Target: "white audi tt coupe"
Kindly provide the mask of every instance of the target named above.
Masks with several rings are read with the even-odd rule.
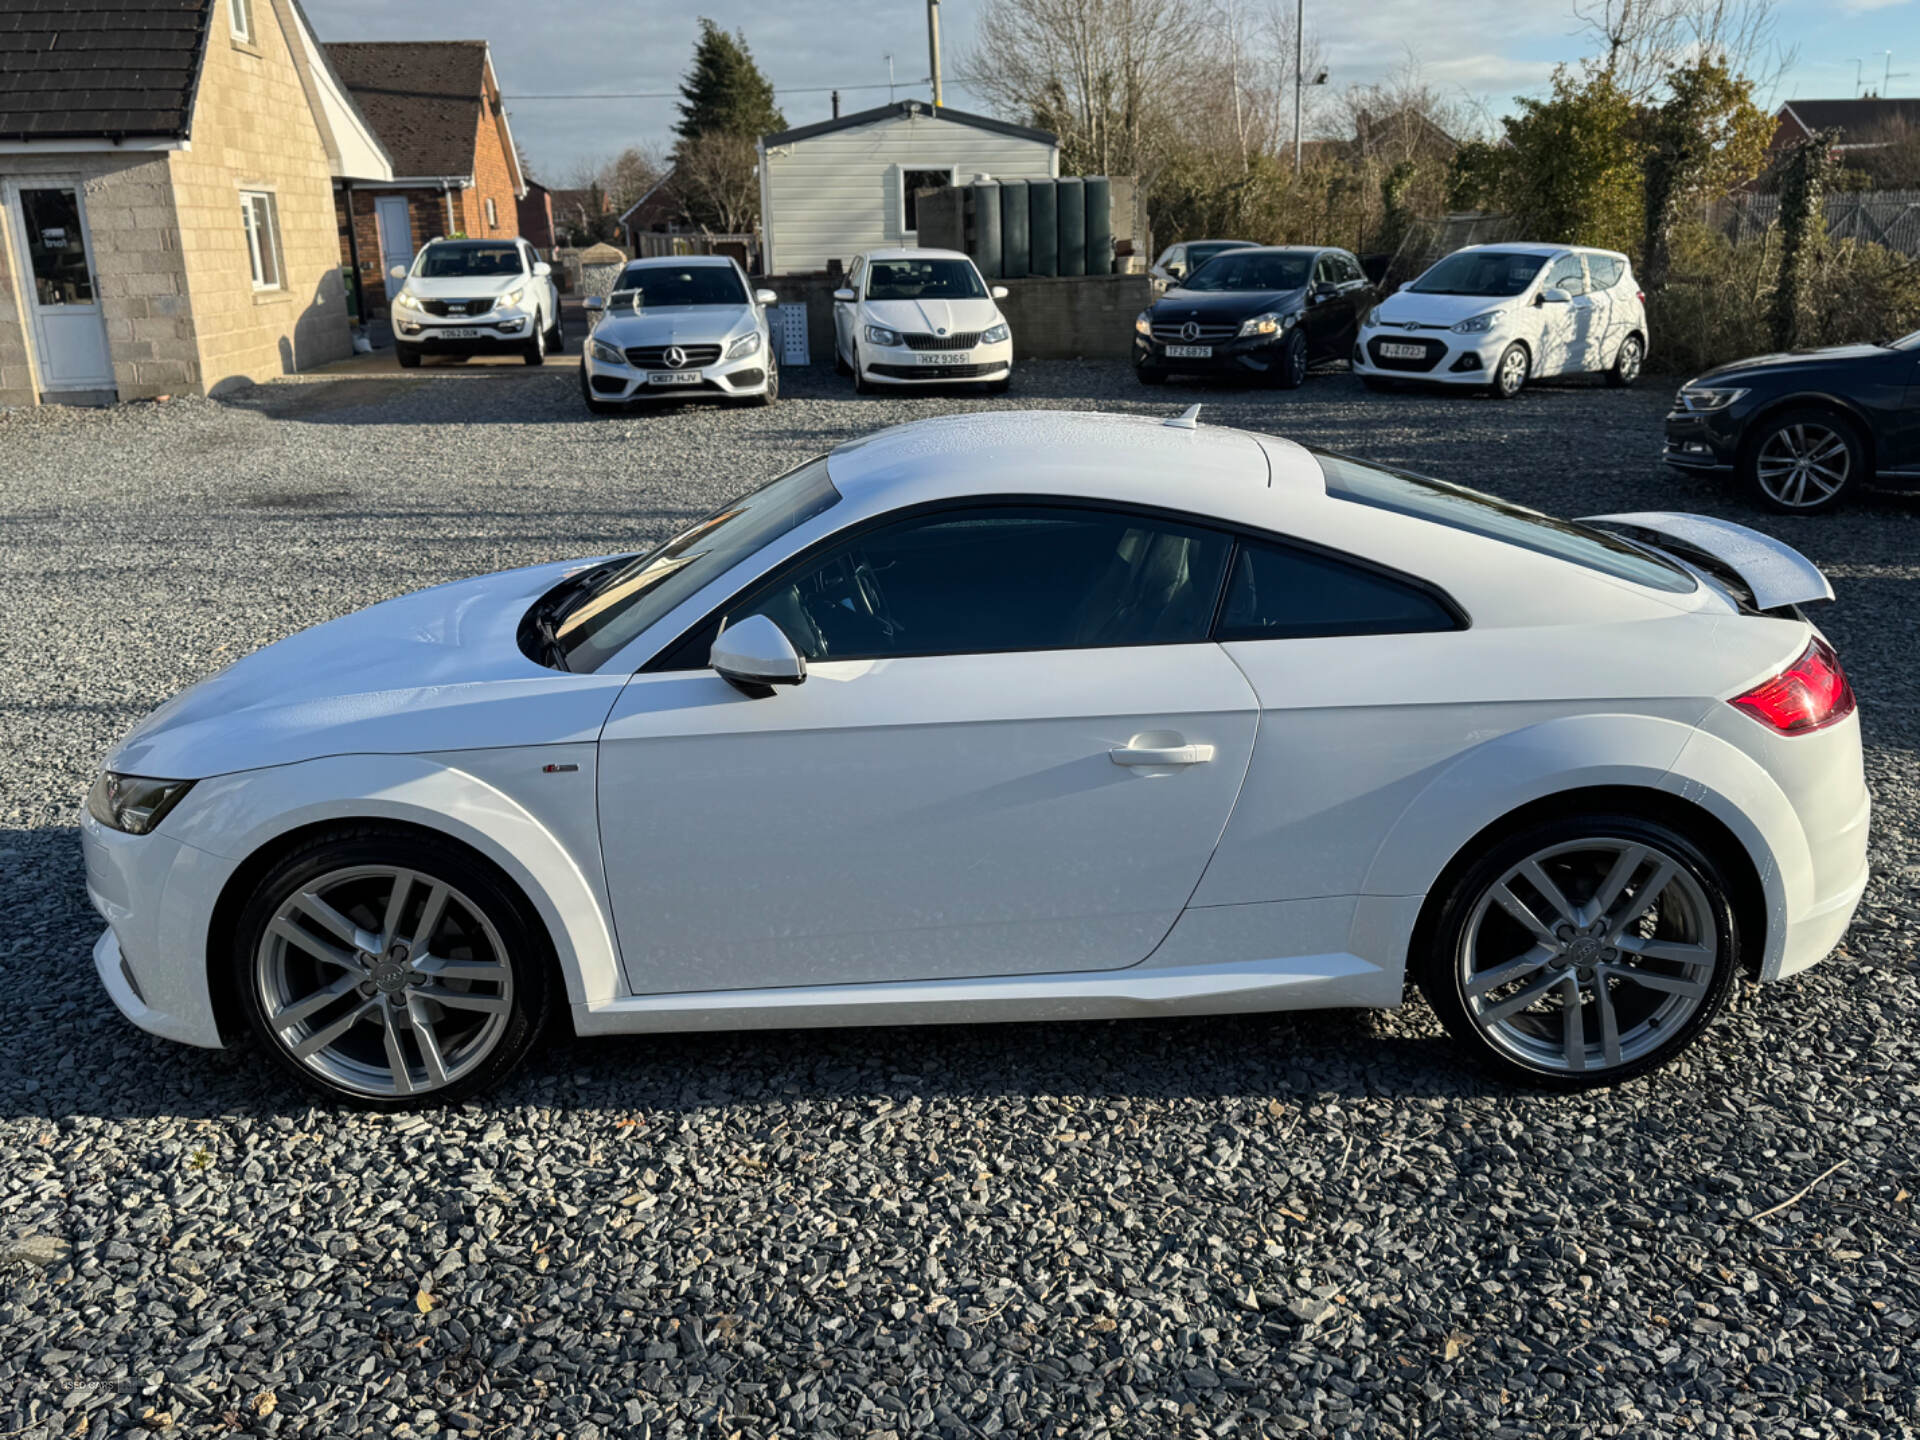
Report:
[[[1658,512],[1565,523],[1478,493],[1266,436],[1100,415],[1011,412],[929,420],[850,442],[728,505],[651,552],[484,576],[395,599],[267,647],[181,695],[141,724],[111,756],[82,818],[89,889],[108,925],[94,956],[113,1002],[140,1027],[204,1047],[252,1036],[290,1073],[334,1095],[388,1108],[471,1095],[511,1071],[557,1011],[580,1033],[1136,1016],[1398,1005],[1411,977],[1466,1048],[1510,1078],[1565,1088],[1621,1079],[1669,1060],[1709,1024],[1737,975],[1776,982],[1822,959],[1846,929],[1866,880],[1868,807],[1854,699],[1832,649],[1796,607],[1832,596],[1822,574],[1785,545],[1724,521]]]

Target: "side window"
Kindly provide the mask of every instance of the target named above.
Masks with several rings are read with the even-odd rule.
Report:
[[[1365,275],[1361,266],[1353,256],[1339,252],[1334,258],[1343,280],[1350,283],[1365,281]]]
[[[808,658],[813,661],[1185,643],[1206,640],[1232,542],[1221,532],[1154,517],[1060,506],[1010,505],[940,511],[877,526],[805,562],[747,601],[730,619],[761,613],[775,620]]]
[[[1570,254],[1562,257],[1553,264],[1543,283],[1543,288],[1560,288],[1570,296],[1580,296],[1589,292],[1582,257],[1578,254]]]
[[[1413,584],[1360,566],[1287,546],[1251,541],[1242,543],[1234,559],[1225,602],[1215,638],[1221,641],[1417,633],[1461,629],[1457,616],[1433,594]]]
[[[1590,254],[1587,259],[1593,290],[1602,291],[1611,289],[1620,282],[1625,268],[1623,261],[1617,257],[1604,255]]]
[[[865,271],[865,257],[856,257],[850,268],[848,278],[848,288],[852,289],[857,297],[860,293]]]
[[[1328,254],[1323,254],[1316,258],[1314,273],[1314,279],[1316,283],[1323,283],[1330,284],[1339,282],[1334,268],[1332,256]]]

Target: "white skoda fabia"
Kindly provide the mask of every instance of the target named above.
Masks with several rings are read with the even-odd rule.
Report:
[[[1563,523],[1467,490],[1250,433],[1087,414],[1003,413],[928,420],[847,444],[732,503],[650,553],[485,576],[402,597],[270,645],[180,696],[140,725],[111,756],[83,816],[88,888],[109,926],[94,951],[101,980],[125,1015],[158,1035],[210,1047],[252,1034],[287,1071],[334,1095],[388,1108],[473,1094],[512,1070],[556,1011],[580,1033],[1142,1016],[1399,1004],[1412,977],[1465,1048],[1510,1078],[1563,1088],[1618,1080],[1669,1060],[1709,1024],[1739,973],[1776,982],[1822,959],[1845,931],[1866,880],[1868,803],[1854,700],[1833,651],[1797,607],[1832,595],[1822,574],[1788,547],[1726,522],[1663,512]]]

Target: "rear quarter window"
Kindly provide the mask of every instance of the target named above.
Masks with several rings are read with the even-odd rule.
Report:
[[[1592,278],[1593,288],[1597,291],[1611,288],[1619,283],[1624,273],[1625,265],[1621,259],[1613,256],[1590,254],[1588,258],[1588,269]]]

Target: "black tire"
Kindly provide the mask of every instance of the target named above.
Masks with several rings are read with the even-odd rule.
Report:
[[[849,376],[853,374],[852,368],[840,351],[836,340],[833,357],[835,373],[841,376]]]
[[[1011,382],[1010,375],[995,381],[989,382],[984,388],[985,393],[991,396],[1003,396],[1009,393]]]
[[[1645,342],[1636,332],[1623,340],[1613,363],[1606,372],[1606,384],[1613,388],[1628,388],[1637,383],[1643,369],[1645,354]]]
[[[1755,503],[1774,513],[1804,515],[1828,513],[1842,506],[1862,484],[1868,468],[1867,449],[1856,424],[1838,412],[1824,407],[1799,407],[1770,416],[1750,426],[1742,444],[1736,470],[1743,485]],[[1790,456],[1797,448],[1820,466],[1806,470],[1804,483],[1795,485]],[[1789,466],[1782,477],[1779,463]]]
[[[552,322],[547,334],[547,348],[550,353],[561,353],[564,349],[564,321],[562,313],[556,309],[552,317]]]
[[[527,366],[541,366],[545,364],[547,343],[546,332],[536,329],[523,348],[523,359]]]
[[[752,398],[752,404],[759,408],[768,408],[777,403],[779,397],[780,373],[778,365],[769,362],[767,384],[763,393]]]
[[[1724,1006],[1740,957],[1740,941],[1726,877],[1707,849],[1670,824],[1627,813],[1595,810],[1528,824],[1474,849],[1436,888],[1434,905],[1421,923],[1410,965],[1414,978],[1454,1040],[1478,1063],[1508,1081],[1570,1092],[1615,1083],[1662,1066],[1692,1043]],[[1712,960],[1670,961],[1606,948],[1620,942],[1570,927],[1552,943],[1561,948],[1549,959],[1470,999],[1468,983],[1520,962],[1499,957],[1543,948],[1511,912],[1493,903],[1493,891],[1502,885],[1532,913],[1554,913],[1529,880],[1511,875],[1517,865],[1563,846],[1567,855],[1542,862],[1567,902],[1577,908],[1594,898],[1607,856],[1643,846],[1650,854],[1623,884],[1624,898],[1648,888],[1666,859],[1675,867],[1659,893],[1659,928],[1669,927],[1669,895],[1678,914],[1712,926],[1712,945],[1667,938],[1668,948],[1696,951]],[[1599,1001],[1582,988],[1579,1044],[1573,1045],[1564,985],[1605,986],[1616,1027],[1617,1064],[1606,1064]],[[1538,1026],[1544,1038],[1510,1037],[1502,1020],[1491,1039],[1471,1008],[1481,1002],[1494,1009],[1540,986],[1554,986],[1512,1017],[1515,1026]],[[1529,1047],[1585,1056],[1600,1046],[1602,1062],[1579,1070],[1532,1056]],[[1677,978],[1701,993],[1684,996],[1617,977],[1646,972],[1670,985]],[[1641,1015],[1626,1004],[1680,1004],[1683,999],[1693,1007],[1683,1015]],[[1645,922],[1634,921],[1627,929],[1635,944],[1661,943],[1634,935]],[[1583,946],[1592,974],[1575,959],[1575,946]],[[1608,913],[1616,919],[1633,905],[1629,898]],[[1636,969],[1619,968],[1630,958],[1642,962]]]
[[[851,369],[855,394],[864,396],[876,393],[876,387],[868,381],[862,371],[856,342],[853,351]]]
[[[1496,364],[1489,388],[1491,394],[1497,398],[1510,400],[1518,396],[1525,387],[1531,375],[1531,356],[1524,345],[1514,341],[1505,349]]]
[[[479,1094],[497,1084],[521,1063],[549,1024],[557,1000],[552,955],[545,931],[528,903],[498,869],[457,843],[423,832],[349,823],[314,833],[276,861],[260,879],[234,926],[225,976],[256,1039],[277,1066],[305,1086],[336,1101],[382,1112],[442,1106]],[[375,1054],[383,1005],[402,1005],[463,984],[496,1004],[488,1011],[447,1007],[438,1011],[446,1048],[432,1047],[453,1078],[433,1089],[419,1030],[402,1047],[403,1071],[418,1057],[422,1083],[413,1093],[373,1093],[297,1058],[267,1016],[269,975],[276,963],[308,962],[319,975],[348,977],[268,931],[282,906],[306,889],[323,889],[344,871],[390,869],[407,872],[416,900],[401,935],[428,924],[420,948],[437,935],[447,950],[437,961],[505,967],[511,979],[486,991],[469,979],[397,981],[392,969],[370,971],[403,988],[390,996],[370,978],[341,994],[335,1005],[310,1012],[314,1021],[358,1008],[372,1013],[318,1053],[337,1068],[340,1051]],[[437,928],[423,919],[427,894],[434,885],[450,887]],[[462,1025],[478,1026],[474,1053],[464,1061],[456,1042]],[[372,906],[344,914],[358,926],[383,918]],[[365,1071],[370,1078],[392,1062],[380,1057]],[[405,971],[411,958],[403,954],[393,965]],[[410,1018],[396,1026],[404,1034],[414,1023]]]
[[[1166,384],[1169,378],[1168,373],[1164,369],[1148,366],[1136,366],[1136,375],[1140,384],[1147,386],[1161,386]]]
[[[1289,390],[1300,388],[1308,375],[1308,351],[1307,336],[1296,327],[1283,344],[1281,355],[1270,370],[1271,381],[1277,388]]]
[[[587,373],[584,356],[579,371],[581,393],[584,403],[591,414],[598,416],[610,415],[622,408],[618,403],[602,400],[593,393]]]
[[[409,369],[416,368],[421,364],[421,350],[419,346],[397,341],[395,347],[397,360],[400,367]]]
[[[1359,378],[1364,388],[1371,392],[1378,393],[1389,393],[1396,389],[1392,382],[1371,375],[1364,375]]]

